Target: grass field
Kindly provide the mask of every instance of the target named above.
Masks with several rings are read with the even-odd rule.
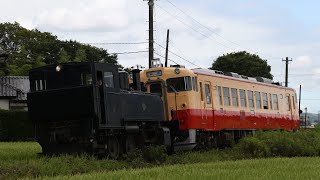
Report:
[[[134,170],[123,170],[106,173],[102,172],[82,175],[68,176],[60,176],[53,178],[47,178],[50,179],[121,179],[247,179],[245,180],[252,179],[319,179],[320,175],[320,158],[274,158],[266,159],[246,160],[219,162],[184,165],[178,165],[149,168]]]
[[[36,178],[73,179],[136,179],[180,179],[184,178],[193,179],[261,179],[318,179],[320,176],[320,158],[316,157],[312,158],[277,158],[267,159],[245,160],[240,156],[229,150],[215,150],[203,152],[192,152],[172,155],[160,166],[154,163],[149,163],[138,157],[132,157],[128,160],[117,161],[107,160],[98,160],[93,157],[87,156],[73,156],[47,157],[41,157],[36,154],[42,151],[40,147],[37,143],[31,142],[19,142],[17,143],[0,143],[0,179]]]

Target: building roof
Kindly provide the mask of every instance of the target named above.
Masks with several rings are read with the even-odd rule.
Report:
[[[2,76],[4,77],[0,77],[0,97],[4,97],[11,98],[14,100],[22,101],[27,100],[27,93],[28,93],[30,89],[29,78],[28,76]]]

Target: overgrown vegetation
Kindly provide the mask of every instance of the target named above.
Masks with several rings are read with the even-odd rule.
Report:
[[[34,136],[33,132],[33,127],[32,123],[29,119],[28,116],[28,112],[24,111],[12,111],[0,110],[0,141],[21,141],[32,140]]]
[[[246,156],[253,157],[284,157],[307,156],[320,156],[320,129],[318,128],[313,130],[300,130],[296,132],[277,131],[261,132],[257,132],[254,136],[241,139],[239,143],[234,147],[234,150]]]

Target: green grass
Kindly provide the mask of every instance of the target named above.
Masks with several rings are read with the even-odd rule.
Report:
[[[19,142],[15,143],[0,143],[0,179],[39,178],[76,179],[80,178],[85,179],[89,178],[96,179],[103,179],[107,178],[116,179],[147,179],[151,178],[156,179],[164,179],[168,177],[172,179],[193,178],[210,179],[214,178],[221,179],[254,179],[258,178],[271,179],[275,178],[280,179],[284,178],[288,179],[313,178],[320,176],[320,158],[316,157],[310,158],[278,158],[270,159],[240,160],[246,157],[236,152],[232,149],[216,150],[201,152],[192,152],[170,155],[160,166],[156,163],[146,161],[138,154],[133,154],[126,160],[115,161],[106,159],[102,160],[98,160],[94,157],[84,155],[78,156],[65,155],[57,157],[50,157],[38,156],[37,153],[41,152],[41,148],[37,143],[31,142]]]
[[[107,172],[102,172],[70,176],[60,176],[53,178],[43,178],[46,179],[140,179],[213,179],[289,179],[319,179],[320,175],[320,157],[314,157],[312,158],[281,158],[261,159],[247,160],[229,161],[221,162],[203,163],[184,165],[177,165],[131,170],[123,170],[106,173]]]

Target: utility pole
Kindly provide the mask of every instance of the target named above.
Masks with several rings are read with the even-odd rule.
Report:
[[[169,46],[168,48],[169,44],[169,28],[167,31],[167,37],[166,44],[166,48],[165,61],[165,67],[167,67],[168,57],[168,50]]]
[[[154,58],[154,45],[153,30],[154,32],[153,27],[153,14],[154,4],[154,0],[148,0],[149,10],[149,68],[151,68],[152,64],[151,66],[152,61]]]
[[[291,60],[293,59],[289,60],[289,59],[287,56],[285,60],[283,60],[283,59],[281,60],[286,62],[286,68],[285,81],[285,87],[288,87],[288,67],[289,61],[293,61]]]
[[[307,126],[307,107],[305,107],[305,130]]]
[[[299,118],[300,120],[300,116],[302,112],[300,105],[301,105],[301,86],[300,84],[299,95]]]

